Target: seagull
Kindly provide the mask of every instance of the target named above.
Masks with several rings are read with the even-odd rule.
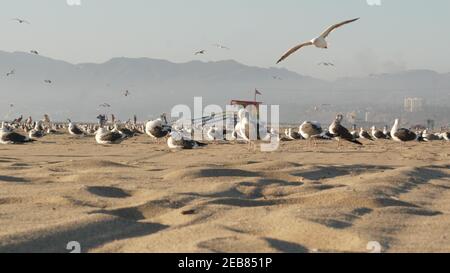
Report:
[[[41,121],[38,121],[35,126],[29,133],[29,138],[32,139],[36,139],[44,137],[45,135],[44,129],[42,127]]]
[[[425,142],[436,141],[436,140],[440,140],[440,137],[434,134],[428,133],[428,129],[427,129],[423,131],[422,136]]]
[[[39,55],[39,52],[35,50],[31,50],[30,53],[37,55]]]
[[[117,124],[118,123],[114,124],[114,128],[113,128],[112,132],[117,132],[129,138],[133,137],[137,134],[131,130],[125,127],[120,129],[119,129]]]
[[[253,140],[257,138],[257,124],[252,119],[251,122],[247,116],[248,112],[246,109],[240,109],[238,113],[238,116],[239,120],[235,127],[235,131],[238,137],[249,143]]]
[[[160,118],[146,123],[145,130],[146,134],[152,137],[157,139],[162,138],[166,136],[170,133],[171,129],[167,122],[166,116],[164,113]]]
[[[167,144],[170,149],[195,149],[201,147],[207,146],[207,144],[195,141],[190,139],[184,138],[182,134],[176,131],[170,132],[170,136],[167,141]]]
[[[74,123],[69,119],[68,118],[69,123],[68,130],[71,135],[80,136],[85,136],[86,134]]]
[[[328,48],[328,44],[326,40],[330,33],[336,29],[342,26],[353,22],[358,20],[360,18],[356,18],[354,19],[348,20],[331,26],[326,29],[320,36],[315,38],[310,41],[300,44],[294,47],[284,54],[277,62],[277,64],[281,62],[300,49],[306,46],[310,46],[314,45],[315,47],[320,48],[326,49]]]
[[[337,115],[335,121],[331,124],[329,128],[329,132],[339,141],[342,139],[351,142],[355,144],[362,145],[362,143],[355,139],[351,133],[346,128],[341,125],[341,123],[343,119],[343,115]]]
[[[388,129],[388,126],[384,126],[383,131],[384,136],[385,134],[386,139],[391,139],[391,134]]]
[[[382,131],[379,130],[378,131],[374,125],[371,129],[372,137],[377,140],[384,139],[388,138],[387,137]]]
[[[354,138],[357,139],[359,138],[359,133],[356,128],[357,128],[356,124],[354,124],[352,125],[352,129],[351,133]]]
[[[111,107],[111,105],[107,103],[102,103],[104,104],[100,104],[99,107],[102,107],[107,108]]]
[[[4,145],[11,144],[21,144],[36,141],[22,135],[15,132],[10,131],[9,129],[5,127],[4,123],[2,123],[0,130],[0,144],[6,144]]]
[[[50,84],[53,82],[50,80],[44,80],[45,83]]]
[[[10,75],[14,75],[15,74],[15,70],[14,69],[9,72],[5,74],[7,75],[5,76],[9,77]]]
[[[124,96],[127,97],[130,95],[129,89],[128,91],[127,89],[124,93]]]
[[[317,122],[305,121],[299,128],[299,132],[304,139],[311,139],[317,137],[319,137],[323,132],[321,125],[318,123]]]
[[[287,135],[288,137],[289,138],[293,140],[298,140],[303,139],[302,135],[300,133],[293,131],[292,132],[292,128],[289,128],[288,131]]]
[[[271,77],[275,80],[282,80],[282,78],[278,76],[273,76]]]
[[[215,126],[215,124],[208,129],[206,136],[208,141],[214,141],[222,139],[219,133],[219,132]]]
[[[202,50],[195,52],[194,55],[200,55],[200,54],[204,55],[206,52],[206,50]]]
[[[218,47],[216,48],[229,50],[231,49],[227,47],[219,44],[215,44],[212,46]]]
[[[403,128],[400,128],[399,130],[399,119],[396,119],[393,126],[391,130],[391,135],[392,139],[398,142],[404,142],[413,141],[417,139],[417,134],[407,129]]]
[[[98,144],[106,145],[109,144],[120,144],[123,140],[127,139],[127,136],[123,134],[118,131],[110,131],[104,127],[100,127],[95,134],[95,139]]]
[[[26,20],[18,18],[15,18],[11,20],[16,21],[21,24],[26,23],[26,24],[30,24],[31,23]]]
[[[370,134],[365,130],[361,127],[360,129],[359,136],[362,139],[371,140],[369,141],[374,141],[374,140]]]
[[[442,138],[447,141],[450,141],[450,132],[445,132],[441,134]]]
[[[318,65],[329,66],[334,66],[332,67],[336,66],[332,63],[330,62],[321,62],[319,63],[318,64]]]

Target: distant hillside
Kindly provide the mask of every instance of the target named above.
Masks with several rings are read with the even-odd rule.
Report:
[[[270,104],[281,104],[282,119],[293,120],[303,107],[323,103],[336,105],[383,104],[400,104],[404,96],[424,96],[432,103],[444,105],[450,103],[450,74],[441,74],[431,71],[421,70],[392,74],[374,75],[364,78],[344,78],[333,82],[329,82],[305,76],[281,68],[263,68],[247,66],[232,60],[213,62],[194,61],[186,63],[174,63],[163,60],[144,58],[115,58],[101,64],[74,64],[21,52],[9,53],[0,51],[0,118],[21,113],[28,115],[40,115],[47,112],[55,119],[64,119],[70,117],[76,120],[92,120],[99,112],[106,111],[97,106],[105,102],[113,105],[107,112],[115,112],[122,120],[136,114],[143,119],[155,116],[162,112],[168,112],[175,105],[181,103],[191,105],[195,96],[203,96],[205,104],[210,103],[224,105],[232,99],[251,99],[255,88],[261,90],[264,95],[261,99]],[[4,75],[15,68],[15,74],[8,77]],[[127,97],[123,96],[124,90],[129,90],[132,94]],[[53,84],[46,84],[43,80],[51,80]],[[15,106],[10,108],[12,102]]]

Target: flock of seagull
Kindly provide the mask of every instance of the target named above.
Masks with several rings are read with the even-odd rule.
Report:
[[[386,125],[382,131],[372,127],[369,132],[363,129],[357,130],[355,125],[351,131],[342,125],[343,115],[339,114],[326,130],[318,122],[306,121],[302,123],[297,131],[287,127],[282,135],[274,129],[250,120],[248,110],[242,109],[237,114],[236,123],[233,130],[220,129],[213,125],[199,127],[203,135],[202,142],[194,140],[194,133],[195,129],[191,126],[178,125],[178,121],[170,125],[164,113],[160,118],[140,124],[129,122],[124,124],[100,122],[100,124],[77,124],[68,119],[66,123],[52,123],[48,115],[44,115],[44,119],[33,122],[31,117],[24,121],[20,118],[8,123],[2,121],[0,131],[0,144],[21,144],[33,142],[52,134],[63,134],[65,130],[72,136],[79,138],[93,136],[97,143],[103,145],[119,144],[126,140],[139,135],[145,134],[154,139],[165,139],[169,149],[192,149],[207,146],[208,142],[227,141],[237,141],[251,144],[253,140],[270,141],[275,140],[280,141],[309,140],[317,144],[315,140],[337,140],[338,146],[343,142],[348,142],[358,145],[363,145],[362,140],[374,141],[379,140],[393,140],[399,142],[407,142],[414,141],[425,142],[442,140],[450,141],[450,132],[431,133],[427,130],[419,132],[399,127],[399,120],[396,119],[390,131]],[[20,134],[20,130],[26,134]]]
[[[193,140],[194,129],[175,126],[169,124],[165,115],[155,120],[149,121],[145,124],[130,123],[120,126],[113,121],[113,124],[107,125],[103,121],[98,125],[88,124],[78,125],[70,120],[66,123],[60,124],[52,124],[47,114],[42,121],[32,122],[31,117],[24,121],[20,118],[10,123],[2,122],[0,130],[0,144],[20,144],[35,141],[49,134],[60,134],[62,129],[67,129],[70,134],[77,137],[94,136],[97,143],[103,145],[116,144],[140,134],[146,134],[155,139],[167,138],[167,146],[172,149],[191,149],[204,146],[208,144]],[[301,124],[297,132],[288,127],[282,135],[273,128],[268,129],[265,125],[251,122],[245,109],[241,109],[238,113],[239,119],[231,133],[211,126],[207,129],[204,135],[208,141],[224,140],[228,141],[241,140],[251,143],[255,138],[264,141],[269,141],[275,138],[282,141],[289,141],[303,139],[307,140],[328,139],[335,139],[340,141],[347,141],[357,145],[362,145],[361,139],[372,141],[382,139],[391,139],[399,142],[444,140],[449,141],[449,132],[444,132],[432,134],[427,131],[417,132],[403,128],[399,128],[399,119],[395,120],[394,126],[389,132],[387,126],[382,130],[378,130],[373,126],[369,132],[362,128],[358,131],[354,125],[352,132],[342,125],[343,115],[338,115],[326,131],[318,122],[305,121]],[[328,49],[327,37],[336,29],[359,20],[359,17],[332,25],[317,37],[309,41],[301,43],[287,51],[276,63],[280,63],[299,50],[307,46],[312,46],[323,49]],[[13,19],[20,24],[31,24],[27,20],[17,18]],[[336,66],[331,62],[321,62],[317,65],[328,66]],[[216,48],[229,50],[229,48],[220,44],[213,44]],[[204,49],[194,52],[195,55],[204,55],[207,51]],[[5,75],[10,76],[15,74],[14,68]],[[28,135],[23,135],[17,132],[20,128]],[[39,55],[38,51],[31,49],[30,53]],[[111,107],[106,102],[99,107]],[[126,89],[124,96],[130,96],[130,92]],[[51,84],[52,80],[44,80],[46,84]],[[251,135],[258,130],[261,134]],[[277,76],[272,77],[277,80],[282,80]]]

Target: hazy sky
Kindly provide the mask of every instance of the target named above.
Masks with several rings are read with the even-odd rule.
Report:
[[[345,76],[359,76],[374,73],[392,72],[408,69],[432,69],[441,72],[450,72],[450,37],[448,33],[450,0],[382,0],[382,5],[378,7],[369,6],[365,0],[220,0],[81,0],[81,6],[69,6],[66,0],[1,0],[0,15],[1,51],[23,51],[38,50],[42,55],[75,63],[86,62],[103,62],[113,57],[144,57],[166,59],[175,62],[184,62],[196,59],[207,61],[234,59],[245,64],[264,67],[274,66],[277,59],[291,46],[320,34],[329,24],[360,16],[361,20],[336,31],[329,37],[330,47],[328,51],[311,48],[305,49],[278,66],[311,76],[330,79]],[[316,65],[322,61],[333,61],[337,68],[327,68]],[[31,25],[19,24],[10,20],[17,17],[29,20]],[[230,51],[216,49],[210,45],[220,43],[230,47]],[[193,52],[200,49],[208,50],[207,55],[196,57]]]

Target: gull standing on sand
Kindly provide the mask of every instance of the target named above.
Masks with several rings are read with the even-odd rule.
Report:
[[[193,149],[201,147],[207,146],[207,144],[199,142],[189,139],[185,138],[180,132],[176,131],[171,131],[170,136],[167,141],[167,144],[170,149]]]
[[[291,129],[293,128],[289,128],[288,131],[288,135],[287,133],[288,138],[292,139],[293,140],[298,140],[303,139],[302,135],[301,134],[296,132]]]
[[[123,134],[118,131],[110,131],[104,127],[100,127],[95,134],[95,139],[98,144],[106,145],[113,144],[120,144],[123,140],[127,139],[127,136]]]
[[[324,31],[320,36],[315,38],[310,41],[300,44],[292,48],[281,57],[277,62],[277,64],[281,62],[300,49],[306,46],[310,46],[314,45],[315,47],[320,48],[326,49],[328,48],[328,44],[326,40],[330,33],[336,29],[342,26],[353,22],[358,20],[360,18],[356,18],[354,19],[348,20],[331,26]]]
[[[0,130],[0,144],[6,144],[4,145],[11,144],[21,144],[36,141],[27,137],[12,131],[11,131],[7,128],[6,127],[4,123],[2,123]]]
[[[374,141],[374,140],[370,134],[365,130],[361,127],[359,133],[359,137],[360,139],[364,139],[372,141]]]
[[[41,138],[45,136],[45,132],[42,126],[41,121],[37,121],[39,122],[36,122],[35,126],[29,133],[29,138],[32,139],[36,139]]]
[[[387,138],[385,134],[380,130],[377,130],[375,126],[374,125],[371,129],[372,137],[377,140],[384,139],[386,139]]]
[[[355,144],[362,145],[362,143],[355,139],[351,133],[345,127],[341,125],[341,123],[343,119],[343,114],[342,116],[341,114],[336,117],[335,121],[331,124],[329,128],[329,132],[339,141],[342,139],[351,142]]]
[[[427,142],[433,141],[440,140],[440,137],[434,134],[430,133],[428,133],[428,129],[427,129],[423,131],[422,136],[424,141]]]
[[[394,123],[394,125],[391,130],[391,135],[392,139],[398,142],[404,142],[413,141],[417,139],[417,134],[407,129],[403,128],[399,128],[399,119],[396,119]]]
[[[445,132],[441,134],[442,138],[447,141],[450,141],[450,132]]]
[[[172,127],[168,125],[167,119],[165,114],[162,114],[160,118],[146,123],[145,130],[146,134],[156,139],[162,138],[166,136],[170,133]]]
[[[69,119],[68,118],[69,123],[68,130],[71,135],[80,136],[85,136],[86,134],[74,123]]]
[[[391,139],[391,134],[389,130],[388,131],[388,126],[386,126],[388,125],[384,126],[383,131],[384,136],[385,134],[386,139]]]
[[[315,137],[319,137],[323,132],[321,125],[318,123],[316,122],[306,121],[302,123],[299,128],[299,132],[302,136],[303,138],[307,140]]]

